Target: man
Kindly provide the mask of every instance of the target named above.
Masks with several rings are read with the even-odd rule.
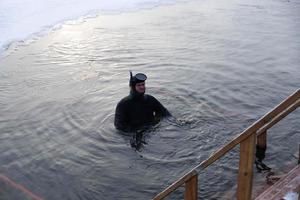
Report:
[[[154,97],[145,93],[146,88],[145,83],[147,77],[145,74],[139,73],[132,77],[132,73],[130,70],[130,79],[129,83],[130,89],[130,94],[124,98],[118,103],[116,108],[114,124],[117,129],[122,131],[129,132],[134,132],[138,131],[146,126],[152,125],[158,122],[161,117],[169,116],[170,114],[168,110]]]

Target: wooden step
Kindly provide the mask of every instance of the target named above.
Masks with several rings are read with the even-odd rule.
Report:
[[[295,193],[299,196],[300,184],[300,165],[298,165],[290,171],[287,175],[283,177],[257,197],[255,200],[284,200],[286,195],[290,192],[294,192]]]

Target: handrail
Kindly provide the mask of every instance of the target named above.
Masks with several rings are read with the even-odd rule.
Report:
[[[300,88],[274,108],[250,126],[226,145],[222,148],[213,153],[209,158],[203,161],[172,184],[152,199],[156,200],[160,200],[164,198],[174,191],[179,187],[186,183],[192,177],[196,174],[200,167],[200,172],[212,164],[223,156],[232,149],[239,144],[245,147],[250,148],[250,150],[254,149],[250,137],[254,134],[257,136],[266,132],[270,128],[300,106]],[[241,161],[250,162],[245,164],[247,165],[244,170],[251,172],[251,177],[248,177],[246,182],[250,183],[252,186],[252,160],[246,160],[241,158],[242,155],[240,155],[240,166],[239,171],[243,164]],[[250,199],[251,195],[251,186],[250,189],[250,195],[248,195],[247,199]],[[251,151],[247,154],[252,155]],[[243,174],[241,174],[241,178],[243,178]],[[248,143],[245,141],[250,141]],[[244,144],[245,142],[248,144]]]
[[[299,89],[285,100],[268,113],[262,117],[230,142],[224,147],[220,149],[212,155],[206,160],[201,163],[193,169],[201,167],[203,169],[204,169],[211,164],[221,157],[236,146],[236,145],[240,143],[251,135],[259,129],[263,127],[266,123],[268,123],[273,120],[271,119],[276,119],[276,115],[277,117],[281,112],[285,111],[285,108],[290,106],[294,104],[299,98],[300,100],[300,89]],[[299,107],[299,103],[298,101],[298,105]]]
[[[169,195],[169,194],[175,190],[179,187],[181,186],[188,180],[195,175],[198,174],[195,170],[191,170],[191,171],[187,173],[182,177],[173,183],[167,188],[165,190],[154,197],[154,200],[157,200],[162,199]]]
[[[289,107],[283,112],[275,117],[270,122],[264,126],[259,130],[257,131],[257,135],[259,135],[263,133],[269,129],[273,126],[280,121],[290,113],[292,112],[300,106],[300,100],[297,101]]]

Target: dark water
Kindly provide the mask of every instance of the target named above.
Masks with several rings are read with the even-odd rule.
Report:
[[[257,1],[216,1],[211,1],[198,1],[131,13],[99,17],[68,24],[29,45],[16,45],[0,62],[0,172],[11,178],[45,199],[57,200],[66,199],[150,199],[167,186],[225,144],[300,87],[300,4],[298,0],[285,1],[277,0]],[[114,110],[117,102],[128,93],[128,70],[146,73],[149,78],[147,82],[147,92],[157,97],[183,125],[179,126],[172,121],[165,120],[145,134],[146,144],[139,153],[130,147],[130,136],[120,135],[113,127]],[[298,109],[269,131],[270,134],[266,162],[278,172],[282,172],[287,165],[295,164],[300,138],[300,114]],[[234,194],[228,191],[235,188],[238,149],[235,149],[200,175],[200,199],[232,199]],[[15,190],[5,185],[0,191],[0,199],[23,199]],[[183,195],[179,192],[169,198],[180,199]]]

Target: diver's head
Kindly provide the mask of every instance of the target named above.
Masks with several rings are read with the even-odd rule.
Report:
[[[130,78],[129,85],[131,88],[131,90],[140,94],[144,94],[146,89],[145,84],[145,80],[146,82],[147,77],[146,75],[142,73],[138,73],[134,76],[132,76],[132,72],[130,70]]]

